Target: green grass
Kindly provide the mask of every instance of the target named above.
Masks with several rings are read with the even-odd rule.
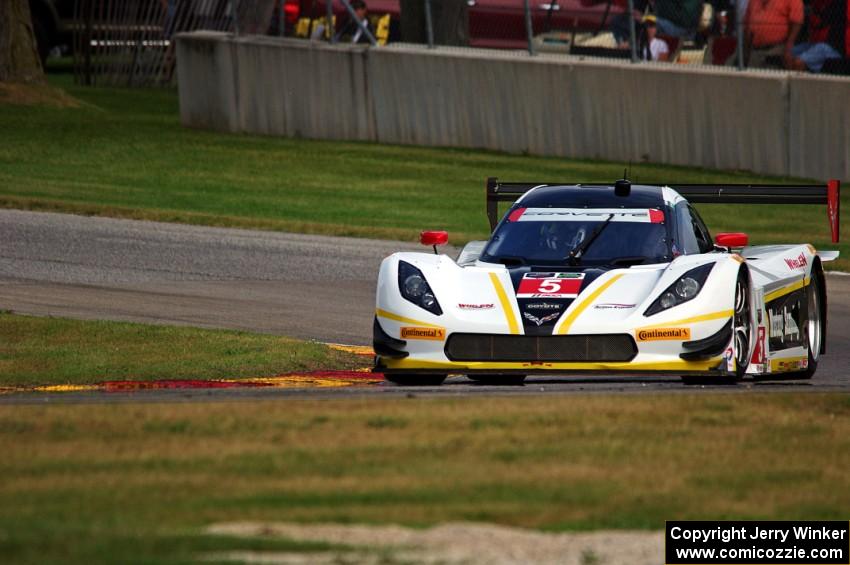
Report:
[[[273,336],[234,331],[201,329],[100,321],[81,321],[57,318],[32,317],[0,313],[0,386],[92,383],[105,380],[202,379],[270,376],[293,371],[354,368],[364,365],[363,359],[347,353],[329,349],[326,345]]]
[[[746,395],[574,395],[507,398],[357,398],[244,403],[3,406],[0,415],[0,548],[4,563],[63,563],[180,561],[204,552],[234,549],[237,544],[272,542],[204,539],[199,534],[208,524],[233,521],[399,523],[415,527],[455,520],[472,520],[557,531],[605,528],[660,530],[669,519],[845,519],[850,502],[850,396],[842,394]]]
[[[0,105],[0,206],[191,223],[412,240],[421,229],[448,229],[453,243],[486,237],[488,228],[484,212],[483,189],[485,177],[496,176],[507,180],[610,181],[622,176],[624,163],[533,157],[467,149],[427,148],[347,142],[330,142],[215,133],[184,128],[179,125],[177,94],[170,90],[132,90],[74,87],[68,74],[51,79],[84,103],[78,108]],[[850,270],[850,245],[831,245],[823,207],[742,207],[702,206],[701,211],[714,232],[748,230],[752,243],[807,242],[823,248],[839,248],[845,257],[829,266]],[[726,172],[640,163],[632,166],[631,179],[646,182],[781,182],[786,180],[738,172]],[[844,208],[850,206],[850,195],[845,189]]]

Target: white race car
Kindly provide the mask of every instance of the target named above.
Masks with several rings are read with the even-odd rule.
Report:
[[[491,178],[487,183],[487,211],[493,233],[488,241],[467,243],[456,260],[437,253],[436,245],[447,243],[447,232],[422,232],[422,244],[434,245],[434,253],[396,253],[383,260],[378,279],[374,328],[375,371],[400,385],[437,385],[449,374],[465,374],[476,381],[518,384],[529,374],[555,374],[583,372],[681,375],[686,381],[735,381],[747,374],[760,378],[811,378],[825,349],[827,298],[822,262],[836,259],[838,251],[820,251],[808,244],[749,246],[746,233],[719,233],[714,240],[691,202],[827,204],[833,241],[838,242],[839,182],[810,186],[737,185],[638,185],[622,179],[612,185],[503,183]],[[514,202],[497,226],[498,202]]]

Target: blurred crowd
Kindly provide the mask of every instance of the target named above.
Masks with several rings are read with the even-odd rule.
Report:
[[[569,45],[569,52],[577,52],[576,47],[585,47],[584,54],[626,57],[631,50],[632,22],[635,26],[635,50],[639,59],[658,61],[701,63],[756,68],[784,69],[816,73],[850,74],[850,0],[631,0],[631,12],[628,0],[530,0],[533,34],[536,39],[561,29],[560,37],[572,36],[562,42]],[[364,0],[349,0],[350,9],[346,12],[341,1],[334,1],[332,26],[326,26],[324,0],[277,0],[282,18],[285,6],[298,5],[299,9],[291,14],[291,30],[281,35],[346,42],[376,42],[379,46],[392,41],[421,42],[411,36],[399,37],[397,30],[399,17],[411,12],[400,12],[405,0],[369,0],[377,9],[368,9]],[[521,3],[517,0],[490,0],[478,3],[463,2],[469,9],[470,18],[456,28],[466,28],[453,45],[521,49],[527,40]],[[576,31],[592,36],[589,49],[577,42]],[[598,41],[598,34],[607,30],[608,43]],[[417,6],[426,1],[408,0]],[[421,18],[417,25],[424,28],[425,20]]]
[[[630,15],[627,9],[612,19],[611,30],[619,47],[629,47],[629,18],[634,18],[639,31],[637,35],[641,58],[661,61],[674,60],[673,53],[684,44],[705,48],[705,63],[737,65],[739,57],[743,57],[743,66],[753,68],[781,68],[800,71],[847,73],[850,54],[850,0],[723,0],[712,0],[711,4],[698,0],[634,0],[634,11]],[[737,14],[744,14],[741,22],[736,21]],[[628,0],[615,0],[624,7]],[[739,29],[743,34],[743,41],[738,41]]]

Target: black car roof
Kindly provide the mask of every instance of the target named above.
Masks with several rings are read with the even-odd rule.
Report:
[[[587,207],[662,208],[665,203],[661,186],[639,185],[632,185],[628,195],[623,197],[616,194],[614,186],[608,185],[547,185],[528,192],[522,199],[519,206],[524,207]]]

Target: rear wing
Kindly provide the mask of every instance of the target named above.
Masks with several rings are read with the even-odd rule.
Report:
[[[693,203],[760,204],[826,204],[833,244],[839,242],[840,188],[840,181],[831,179],[824,185],[778,185],[756,184],[671,184],[667,185]],[[486,184],[486,209],[491,231],[495,229],[498,222],[498,203],[503,202],[513,202],[533,188],[549,185],[580,184],[583,183],[554,183],[500,182],[496,177],[489,177]],[[591,185],[598,185],[601,183],[585,183]]]

